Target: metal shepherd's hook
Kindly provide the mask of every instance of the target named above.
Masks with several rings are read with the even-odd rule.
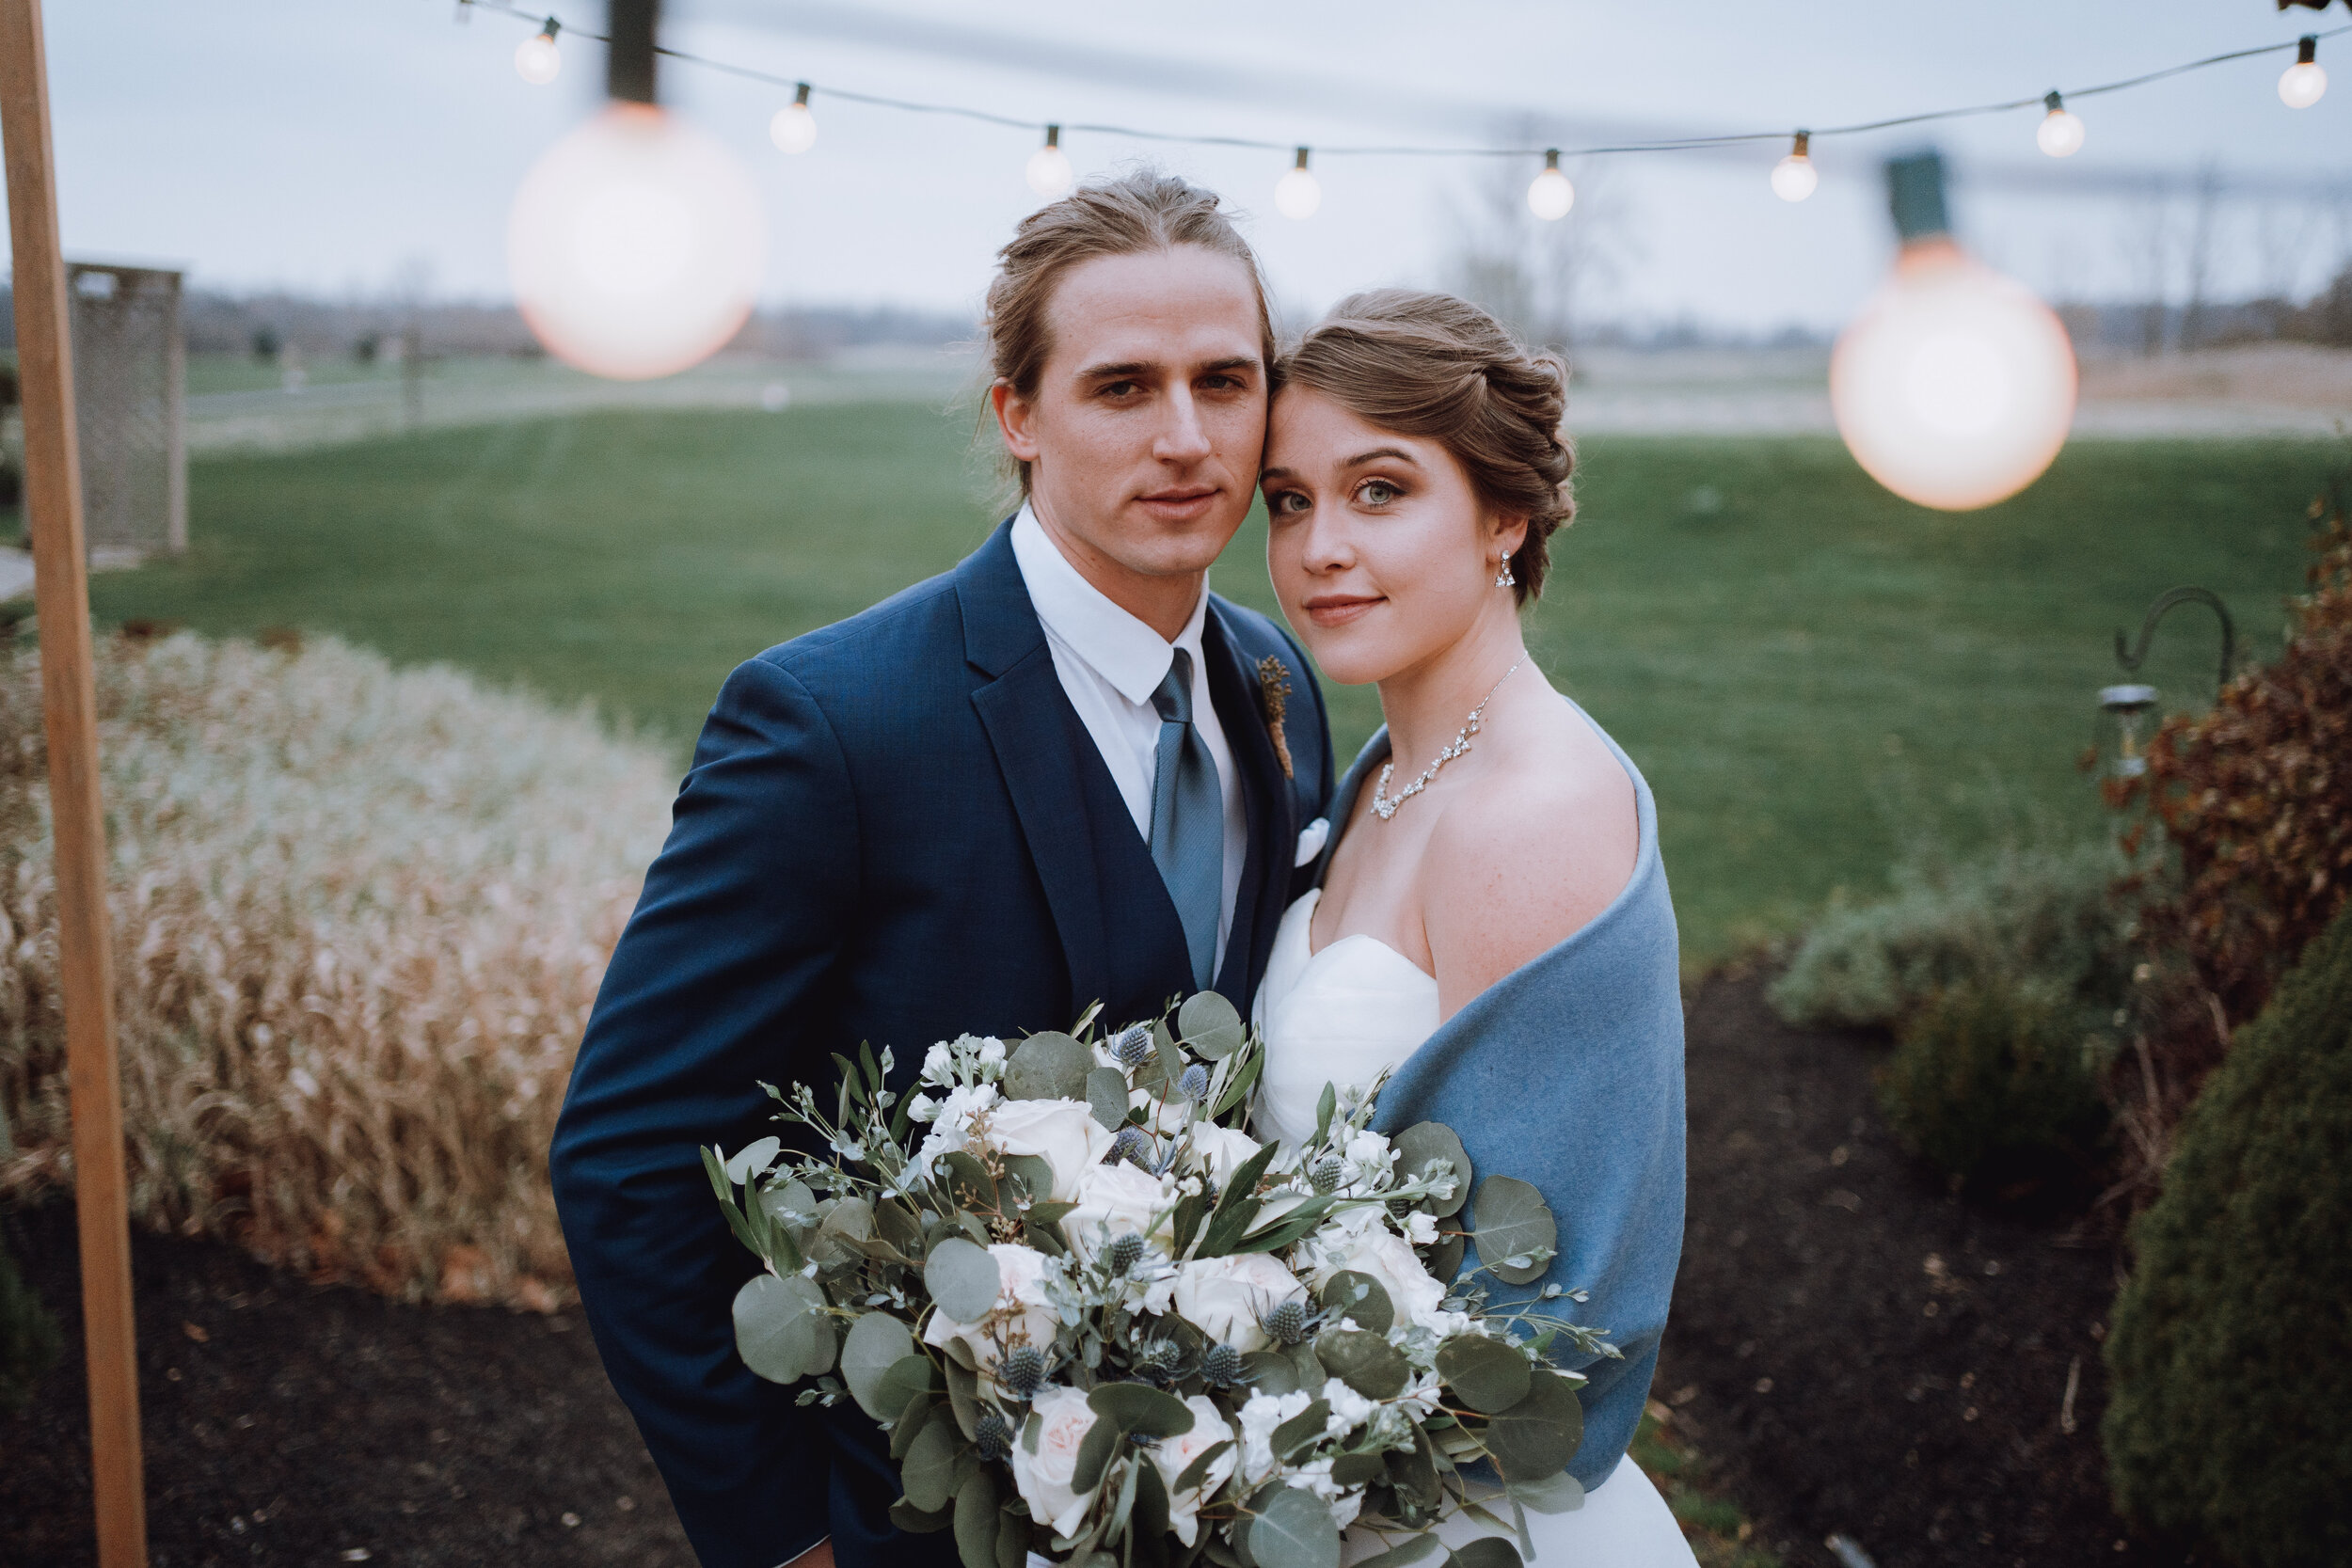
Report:
[[[2171,589],[2154,600],[2147,612],[2135,647],[2128,647],[2125,632],[2119,627],[2115,634],[2115,653],[2119,663],[2126,673],[2137,673],[2146,657],[2152,637],[2158,624],[2169,610],[2179,605],[2192,602],[2204,604],[2216,613],[2221,627],[2221,649],[2217,689],[2227,686],[2235,665],[2234,628],[2233,618],[2220,597],[2202,587],[2187,586]]]

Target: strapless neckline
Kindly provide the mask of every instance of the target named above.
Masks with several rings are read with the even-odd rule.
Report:
[[[1266,1052],[1256,1107],[1260,1132],[1295,1145],[1312,1133],[1321,1091],[1327,1082],[1343,1088],[1368,1085],[1384,1070],[1392,1070],[1436,1030],[1438,1021],[1438,986],[1434,977],[1379,939],[1360,933],[1336,939],[1320,950],[1311,949],[1311,926],[1322,891],[1316,888],[1294,902],[1283,917],[1253,1011]]]

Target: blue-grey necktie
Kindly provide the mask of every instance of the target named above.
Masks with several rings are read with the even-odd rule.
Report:
[[[1186,937],[1196,990],[1211,987],[1222,894],[1224,825],[1220,783],[1215,763],[1192,720],[1192,660],[1186,649],[1173,649],[1172,667],[1152,698],[1161,721],[1151,804],[1150,850],[1180,917]]]

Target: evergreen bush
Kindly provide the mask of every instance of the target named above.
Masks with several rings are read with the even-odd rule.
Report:
[[[2183,1121],[2161,1196],[2135,1224],[2136,1270],[2118,1299],[2106,1352],[2114,1389],[2102,1429],[2119,1508],[2148,1526],[2201,1537],[2244,1568],[2352,1562],[2352,918],[2341,912],[2276,988],[2264,1013],[2238,1034]]]
[[[1901,1026],[1896,1051],[1880,1076],[1880,1098],[1890,1125],[1906,1146],[1948,1174],[1977,1180],[2017,1173],[2046,1163],[2050,1156],[2082,1152],[2098,1136],[2104,1115],[2094,1084],[2108,1042],[2079,1027],[2079,1009],[2040,987],[1980,980],[1965,982],[1931,995]]]

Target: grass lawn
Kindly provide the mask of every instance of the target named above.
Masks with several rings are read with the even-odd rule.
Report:
[[[2301,587],[2303,509],[2340,451],[2321,442],[2078,443],[2024,497],[1977,515],[1929,514],[1882,492],[1830,440],[1608,437],[1583,444],[1581,521],[1555,541],[1553,587],[1529,623],[1540,661],[1627,746],[1656,788],[1688,957],[1703,962],[1792,924],[1838,890],[1867,895],[1909,845],[1933,841],[1959,851],[1997,832],[2087,831],[2098,813],[2074,758],[2094,736],[2095,688],[2118,677],[2108,641],[2167,587],[2201,582],[2238,611],[2242,651],[2276,649],[2282,596]],[[916,404],[799,405],[787,414],[617,411],[423,434],[291,455],[209,457],[194,464],[190,556],[92,580],[100,623],[144,617],[230,635],[282,625],[338,634],[404,660],[445,660],[565,700],[593,699],[621,721],[685,748],[719,682],[737,660],[953,564],[994,522],[984,466],[969,452],[970,416]],[[2168,697],[2201,704],[2211,696],[2215,633],[2187,608],[2168,623],[2149,670]],[[1219,591],[1270,610],[1254,521],[1217,570]],[[1352,749],[1378,721],[1370,690],[1333,690],[1339,744]]]

